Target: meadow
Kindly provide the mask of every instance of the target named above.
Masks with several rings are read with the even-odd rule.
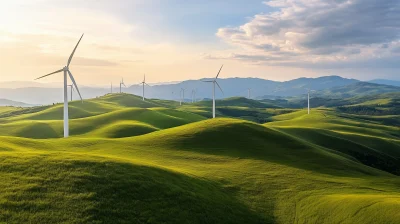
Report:
[[[210,119],[211,103],[206,101],[181,106],[176,102],[160,100],[147,100],[143,102],[140,97],[127,94],[110,94],[98,98],[70,103],[70,138],[62,138],[62,105],[28,108],[0,107],[0,214],[0,223],[354,223],[400,223],[400,116],[396,114],[372,115],[344,112],[335,107],[312,109],[310,116],[305,109],[285,108],[281,105],[240,98],[235,98],[217,101],[217,119]],[[384,100],[370,99],[376,102],[364,101],[363,105],[389,107],[394,100]]]

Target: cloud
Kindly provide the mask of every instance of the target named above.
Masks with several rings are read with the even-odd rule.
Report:
[[[400,1],[396,0],[272,0],[264,3],[269,8],[270,12],[256,15],[246,23],[240,26],[220,28],[216,35],[224,41],[241,49],[240,55],[248,55],[244,57],[230,56],[225,58],[248,61],[249,58],[268,64],[280,64],[284,65],[291,64],[307,67],[318,63],[329,64],[352,63],[359,64],[363,61],[380,60],[396,57],[397,47],[400,37]]]

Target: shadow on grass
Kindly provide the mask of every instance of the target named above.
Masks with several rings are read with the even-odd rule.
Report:
[[[379,172],[364,166],[356,161],[352,161],[333,152],[329,152],[321,149],[317,146],[277,130],[246,122],[240,123],[230,123],[218,126],[212,126],[217,122],[210,121],[210,126],[203,125],[190,129],[177,130],[173,132],[165,131],[156,132],[141,137],[133,138],[135,144],[147,147],[167,148],[173,150],[194,151],[199,153],[229,157],[261,160],[283,164],[292,167],[308,170],[325,174],[332,174],[338,176],[357,176],[360,174],[375,175]]]
[[[57,156],[59,157],[47,156],[6,156],[0,157],[0,176],[2,180],[0,187],[4,190],[0,191],[0,222],[13,223],[172,223],[266,223],[273,222],[273,220],[266,220],[260,215],[250,210],[235,198],[234,193],[214,182],[156,168],[107,161],[102,158],[77,158]]]

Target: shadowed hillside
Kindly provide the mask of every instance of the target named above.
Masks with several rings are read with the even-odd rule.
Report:
[[[397,211],[400,205],[399,177],[366,165],[344,152],[329,150],[322,146],[282,131],[245,121],[233,119],[213,119],[194,123],[135,137],[116,140],[107,139],[75,138],[52,140],[33,140],[8,137],[0,137],[2,187],[5,191],[0,192],[4,209],[0,214],[0,221],[17,222],[34,222],[41,219],[43,223],[55,222],[54,216],[45,215],[50,212],[66,222],[128,222],[139,223],[150,220],[154,222],[175,223],[185,221],[192,223],[214,222],[221,223],[286,223],[296,220],[301,223],[306,223],[318,216],[318,220],[330,221],[332,216],[339,222],[364,223],[374,222],[380,216],[378,223],[394,223],[398,221]],[[363,209],[379,201],[379,206]],[[16,180],[23,187],[15,188]],[[329,210],[329,215],[323,212]]]
[[[399,127],[392,122],[399,119],[394,116],[375,116],[341,113],[334,109],[312,109],[309,116],[305,110],[262,107],[259,101],[237,98],[225,100],[227,104],[217,107],[217,116],[234,117],[260,122],[270,121],[264,124],[229,118],[205,119],[211,115],[211,107],[205,102],[180,106],[170,101],[156,100],[142,101],[140,97],[123,94],[114,94],[82,102],[76,100],[70,104],[71,117],[70,122],[71,138],[62,139],[62,105],[33,108],[29,111],[15,108],[1,108],[0,114],[6,114],[0,118],[0,188],[0,222],[13,223],[52,223],[60,221],[66,223],[297,223],[327,223],[334,222],[365,223],[397,223],[400,219],[397,212],[400,208],[400,160],[400,144]]]

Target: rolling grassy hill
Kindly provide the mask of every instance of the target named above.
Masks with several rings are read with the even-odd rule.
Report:
[[[177,126],[205,119],[205,117],[193,113],[160,107],[161,103],[156,103],[151,100],[142,101],[140,97],[127,94],[115,94],[88,100],[83,103],[79,101],[74,101],[69,104],[70,130],[70,135],[79,135],[91,137],[108,137],[112,138],[125,137],[149,133],[153,131]],[[5,115],[2,119],[0,116],[0,135],[33,138],[57,138],[62,137],[63,115],[63,104],[58,104],[53,106],[40,107],[35,110],[39,111],[31,113],[27,112]]]
[[[51,223],[60,221],[71,222],[195,223],[286,223],[290,222],[311,223],[349,222],[354,223],[396,223],[399,219],[397,211],[400,205],[399,177],[367,166],[351,158],[303,141],[274,129],[246,121],[231,119],[217,119],[198,122],[131,138],[115,139],[75,138],[52,140],[33,140],[10,137],[0,137],[2,190],[0,194],[0,220],[7,222],[32,222]]]
[[[365,82],[357,82],[352,84],[344,86],[334,87],[326,90],[322,90],[317,92],[318,95],[327,96],[331,98],[336,98],[341,97],[339,98],[344,98],[369,95],[380,94],[394,92],[400,92],[400,87],[387,85],[378,84]]]
[[[268,123],[262,124],[231,118],[205,119],[211,113],[208,105],[186,105],[178,108],[176,104],[158,100],[141,101],[139,97],[122,94],[113,94],[83,102],[72,102],[70,127],[72,136],[67,139],[60,138],[62,129],[61,105],[42,108],[35,111],[8,115],[0,118],[0,223],[242,223],[398,223],[400,204],[400,128],[389,119],[398,121],[399,117],[357,115],[339,112],[334,109],[313,109],[310,116],[303,110],[252,107],[248,105],[225,105],[218,108],[218,115],[231,117],[224,109],[230,109],[229,113],[244,111],[248,115],[255,111],[268,115]],[[250,115],[248,120],[255,119]]]
[[[276,116],[272,119],[276,122],[266,123],[266,126],[271,127],[302,140],[328,149],[346,154],[367,165],[393,173],[400,176],[400,127],[396,126],[388,126],[366,120],[359,116],[343,115],[335,113],[333,110],[313,110],[309,116],[305,111],[300,111],[293,113]]]

